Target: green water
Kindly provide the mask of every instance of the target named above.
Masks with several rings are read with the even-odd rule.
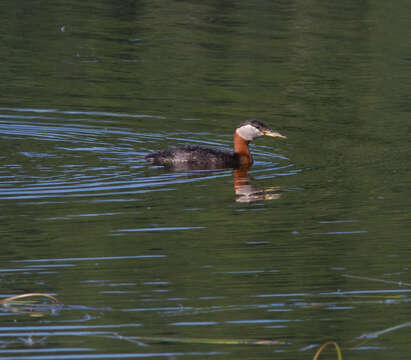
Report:
[[[333,1],[194,2],[190,1],[105,1],[23,2],[3,1],[0,5],[0,62],[0,232],[2,237],[0,257],[1,298],[33,291],[55,295],[64,305],[0,310],[0,359],[118,359],[122,358],[311,359],[320,345],[331,339],[340,344],[344,359],[407,359],[409,354],[410,248],[410,176],[411,48],[408,43],[411,7],[407,2]],[[144,162],[144,154],[170,146],[190,144],[231,149],[234,127],[248,118],[258,118],[287,136],[288,140],[258,139],[251,145],[255,162],[242,189],[235,189],[236,174],[229,170],[171,172]],[[279,341],[264,345],[241,344],[264,339]],[[338,358],[331,347],[321,357]]]

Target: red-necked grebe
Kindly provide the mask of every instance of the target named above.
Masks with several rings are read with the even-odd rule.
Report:
[[[263,122],[256,120],[248,120],[237,126],[234,135],[234,152],[223,151],[217,149],[195,146],[187,146],[175,148],[170,148],[162,151],[151,153],[145,156],[145,159],[155,165],[160,165],[169,168],[185,168],[206,169],[233,168],[250,167],[254,161],[249,150],[249,142],[264,135],[274,137],[285,138],[287,137],[276,131],[269,129]]]

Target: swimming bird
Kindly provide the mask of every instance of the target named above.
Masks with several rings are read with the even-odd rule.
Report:
[[[233,168],[239,168],[250,167],[254,161],[249,150],[249,143],[253,140],[264,135],[274,137],[285,138],[287,137],[276,131],[272,130],[262,122],[258,120],[252,119],[241,123],[236,128],[234,134],[234,152],[225,151],[211,148],[196,146],[188,146],[173,148],[147,154],[144,159],[153,164],[164,166],[167,168],[175,169],[179,168],[186,169],[210,169]]]

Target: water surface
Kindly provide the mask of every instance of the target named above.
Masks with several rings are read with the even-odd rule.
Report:
[[[408,37],[411,10],[408,4],[359,1],[319,3],[268,1],[209,4],[184,1],[166,3],[71,1],[51,5],[4,1],[1,6],[2,20],[0,126],[0,230],[3,238],[0,259],[1,299],[29,292],[46,293],[57,297],[64,305],[48,303],[1,307],[0,359],[118,359],[125,358],[312,359],[318,347],[329,339],[339,343],[344,357],[363,359],[408,358],[408,306],[410,298],[409,247],[409,136],[411,52],[404,38]],[[231,149],[233,128],[248,118],[258,118],[288,136],[288,140],[256,139],[251,148],[256,162],[247,174],[226,169],[207,171],[170,171],[145,163],[143,155],[166,147],[189,144]],[[325,352],[336,358],[331,346]]]

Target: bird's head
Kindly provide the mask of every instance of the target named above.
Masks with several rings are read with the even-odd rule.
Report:
[[[265,135],[266,136],[277,137],[286,139],[287,137],[283,135],[276,131],[272,130],[262,122],[258,120],[252,119],[253,120],[248,120],[244,122],[237,126],[236,131],[237,134],[247,141],[251,141],[257,138]]]

